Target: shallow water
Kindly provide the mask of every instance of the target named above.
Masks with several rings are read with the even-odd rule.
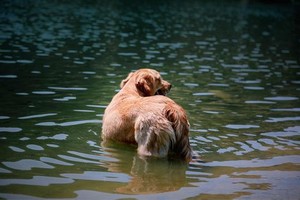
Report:
[[[55,1],[4,1],[1,6],[0,31],[0,89],[1,93],[0,128],[0,197],[6,199],[41,199],[45,198],[74,199],[120,199],[124,198],[145,199],[299,199],[300,193],[300,122],[300,97],[299,22],[296,5],[288,4],[275,5],[255,3],[248,4],[244,1],[231,3],[217,2],[166,2],[139,3],[132,1],[128,4],[115,1],[97,3],[76,1],[70,3]],[[193,149],[202,158],[187,165],[178,161],[163,159],[142,159],[137,156],[134,147],[118,144],[102,145],[100,137],[102,116],[105,108],[119,88],[119,83],[131,71],[141,67],[156,68],[173,86],[169,96],[186,109],[191,124],[190,139]]]

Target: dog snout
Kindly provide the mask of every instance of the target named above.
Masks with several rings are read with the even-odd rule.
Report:
[[[162,84],[164,89],[169,92],[171,90],[172,86],[172,84],[166,81],[165,82],[164,80]]]
[[[169,84],[168,89],[170,91],[172,87],[172,84]]]

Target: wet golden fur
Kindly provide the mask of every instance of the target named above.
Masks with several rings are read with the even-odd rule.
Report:
[[[111,140],[134,144],[138,144],[138,154],[142,156],[147,156],[164,157],[171,154],[176,155],[188,161],[191,159],[191,148],[189,142],[189,124],[184,109],[177,104],[172,100],[164,95],[170,90],[171,84],[161,78],[160,74],[156,71],[151,69],[141,69],[129,74],[127,78],[122,81],[120,85],[121,89],[114,97],[106,109],[103,117],[102,132],[102,136],[103,140]]]

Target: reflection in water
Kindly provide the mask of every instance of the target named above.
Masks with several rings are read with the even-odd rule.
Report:
[[[106,167],[108,171],[113,172],[129,174],[131,176],[130,179],[126,185],[116,188],[116,191],[121,193],[128,194],[149,194],[174,191],[179,190],[179,189],[187,184],[186,177],[187,164],[183,162],[176,160],[172,160],[153,158],[143,158],[138,156],[131,148],[125,147],[125,151],[129,151],[131,152],[123,153],[125,144],[119,145],[105,142],[101,142],[104,151],[108,152],[111,157],[118,160],[118,162],[111,162],[103,163],[102,166]]]

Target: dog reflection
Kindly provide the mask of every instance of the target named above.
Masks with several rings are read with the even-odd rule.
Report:
[[[179,190],[182,187],[187,185],[186,176],[185,171],[186,173],[187,166],[186,162],[180,161],[177,159],[172,160],[165,158],[166,159],[158,158],[141,157],[135,153],[135,147],[128,147],[128,145],[118,144],[109,142],[102,142],[101,146],[106,153],[110,156],[119,161],[115,162],[106,162],[101,165],[105,167],[111,172],[126,173],[132,177],[127,185],[116,188],[116,192],[127,194],[145,194],[166,192]]]

